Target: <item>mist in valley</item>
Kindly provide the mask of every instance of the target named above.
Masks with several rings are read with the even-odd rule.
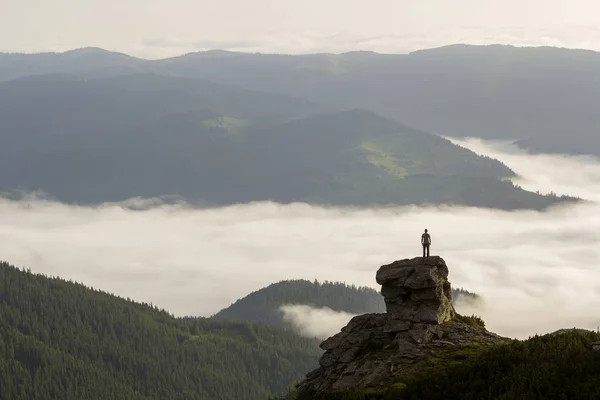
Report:
[[[509,145],[469,139],[458,143],[478,153],[498,158],[520,175],[515,182],[530,190],[580,196],[591,201],[559,206],[546,211],[505,211],[450,206],[436,207],[348,208],[263,202],[208,209],[195,209],[184,204],[168,205],[141,199],[92,207],[67,205],[33,197],[19,202],[0,200],[0,237],[3,259],[36,272],[68,279],[138,301],[152,303],[177,315],[209,316],[246,294],[279,280],[300,278],[338,281],[379,288],[374,279],[378,267],[396,260],[420,255],[420,235],[425,227],[433,234],[432,254],[443,256],[449,267],[451,284],[482,295],[480,303],[458,302],[457,307],[460,313],[482,315],[489,330],[502,335],[519,338],[567,327],[595,329],[600,323],[597,307],[600,294],[600,233],[600,211],[597,203],[600,186],[600,162],[593,158],[551,155],[528,155]],[[282,312],[304,334],[325,337],[339,330],[351,316],[297,305],[286,305]],[[141,210],[132,210],[130,206],[137,204]]]

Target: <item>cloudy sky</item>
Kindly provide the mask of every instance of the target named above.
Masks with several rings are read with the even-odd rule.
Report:
[[[108,0],[0,0],[0,51],[15,52],[62,51],[80,47],[95,46],[148,58],[160,58],[188,52],[216,48],[233,50],[288,53],[337,52],[356,50],[370,50],[388,53],[402,53],[414,50],[461,42],[474,44],[503,43],[519,45],[549,45],[600,50],[600,28],[596,22],[600,11],[600,3],[596,0],[344,0]]]

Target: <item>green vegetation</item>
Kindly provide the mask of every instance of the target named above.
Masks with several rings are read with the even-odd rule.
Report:
[[[477,294],[461,288],[452,288],[452,300],[454,301],[461,297],[463,298],[467,298],[471,300],[480,300],[480,296]]]
[[[485,156],[474,155],[471,151],[458,147],[452,149],[447,145],[451,143],[416,131],[407,130],[403,136],[391,135],[377,138],[361,143],[361,149],[365,151],[367,160],[372,164],[398,178],[431,174],[437,176],[484,176],[501,178],[514,176],[513,172],[503,164],[495,160]]]
[[[600,398],[600,352],[593,351],[590,344],[600,339],[600,334],[582,330],[568,330],[560,333],[533,337],[524,341],[515,340],[508,344],[485,349],[475,347],[465,348],[449,348],[439,352],[429,359],[426,368],[417,376],[386,389],[335,391],[310,398],[314,400],[465,400],[494,399],[528,399],[532,400],[559,399],[579,400]]]
[[[475,315],[469,316],[465,316],[458,314],[455,315],[454,321],[465,324],[475,326],[477,326],[481,328],[485,328],[485,323],[481,318],[481,317]]]
[[[320,351],[315,340],[304,339],[280,329],[250,323],[198,318],[176,318],[151,305],[134,303],[81,285],[20,270],[0,262],[0,397],[13,400],[46,399],[102,399],[145,400],[158,399],[255,400],[286,392],[290,382],[300,379],[316,365]]]
[[[272,284],[254,292],[238,300],[230,306],[217,313],[214,317],[263,323],[275,326],[287,326],[279,309],[282,305],[293,304],[306,305],[317,308],[327,307],[336,311],[341,311],[353,314],[384,313],[385,307],[384,300],[379,291],[366,287],[359,287],[339,282],[325,282],[302,280],[288,280]],[[468,299],[479,299],[478,295],[463,289],[452,289],[453,301],[460,297]]]
[[[197,206],[214,206],[269,200],[283,203],[300,202],[334,205],[364,205],[455,204],[507,209],[531,208],[541,209],[565,199],[528,192],[502,179],[513,176],[511,169],[496,160],[479,156],[440,137],[413,129],[365,110],[331,112],[327,107],[281,95],[259,93],[195,79],[176,78],[151,74],[136,74],[84,80],[69,76],[40,76],[0,83],[0,187],[6,189],[41,190],[60,201],[84,204],[120,201],[133,197],[179,196]]]
[[[202,121],[205,127],[209,128],[213,128],[221,132],[226,132],[230,134],[234,134],[242,130],[246,124],[246,121],[239,119],[229,117],[217,116],[213,119],[207,119]]]
[[[266,323],[270,325],[281,326],[286,325],[279,310],[280,306],[288,304],[301,304],[318,308],[327,307],[337,311],[343,311],[354,314],[375,313],[386,312],[383,298],[378,291],[365,287],[358,287],[339,282],[325,282],[301,280],[289,280],[272,284],[262,289],[251,293],[215,315],[216,318],[224,318],[244,320]]]

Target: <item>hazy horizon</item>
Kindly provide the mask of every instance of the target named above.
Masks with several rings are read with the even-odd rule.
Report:
[[[0,52],[21,52],[62,51],[69,49],[92,46],[154,59],[208,49],[217,49],[298,54],[329,52],[337,53],[355,50],[370,50],[386,53],[400,53],[455,43],[484,44],[498,43],[524,46],[539,45],[600,50],[600,30],[594,17],[600,10],[600,6],[592,0],[576,0],[568,6],[563,2],[550,2],[541,0],[480,2],[473,0],[466,0],[459,6],[439,0],[429,0],[417,3],[406,1],[380,0],[376,4],[362,0],[318,2],[313,0],[303,2],[259,0],[251,3],[235,0],[194,2],[190,0],[156,1],[150,4],[141,0],[132,0],[115,7],[96,0],[83,3],[72,0],[59,0],[50,3],[39,0],[25,2],[8,2],[0,15]]]
[[[403,52],[388,53],[361,49],[333,52],[306,52],[302,53],[282,52],[257,52],[241,50],[232,50],[220,48],[198,50],[194,51],[179,53],[158,58],[154,57],[144,57],[117,50],[110,50],[105,48],[94,46],[86,46],[57,51],[20,52],[0,51],[0,54],[17,55],[25,55],[66,54],[81,51],[104,51],[112,53],[120,54],[142,60],[153,61],[168,60],[166,59],[175,58],[191,54],[217,52],[223,52],[239,54],[258,55],[304,56],[317,55],[332,55],[336,56],[355,53],[370,53],[383,56],[389,56],[408,55],[416,52],[433,50],[457,46],[483,47],[496,46],[503,46],[517,48],[551,48],[559,50],[586,51],[596,53],[600,53],[600,47],[597,49],[590,49],[574,47],[566,47],[546,45],[518,45],[507,43],[499,43],[475,44],[457,42],[436,46],[420,48]]]

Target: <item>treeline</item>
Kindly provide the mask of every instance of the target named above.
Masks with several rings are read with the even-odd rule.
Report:
[[[452,291],[452,296],[453,298],[457,297],[462,296],[470,297],[475,299],[479,299],[481,297],[477,294],[461,288],[453,288]]]
[[[198,318],[178,319],[161,309],[145,304],[139,304],[73,283],[20,270],[6,263],[0,263],[0,399],[198,399],[217,400],[241,399],[254,400],[285,392],[290,382],[298,380],[316,365],[320,352],[315,341],[298,337],[292,333],[275,328],[250,323]]]
[[[213,317],[240,320],[244,320],[263,323],[275,326],[286,326],[280,307],[287,304],[299,304],[311,306],[317,308],[327,307],[333,310],[346,312],[354,314],[377,313],[386,313],[384,300],[379,291],[368,287],[360,287],[340,282],[297,280],[287,280],[275,283],[254,292],[237,301],[227,308],[220,311]],[[452,289],[453,301],[461,297],[471,299],[479,299],[479,295],[460,288]]]
[[[358,287],[340,282],[297,280],[288,280],[272,284],[262,289],[251,293],[215,315],[218,318],[240,319],[264,323],[277,326],[285,325],[279,308],[286,304],[299,304],[311,306],[317,308],[327,307],[333,310],[357,314],[386,312],[382,296],[376,290],[366,287]]]

